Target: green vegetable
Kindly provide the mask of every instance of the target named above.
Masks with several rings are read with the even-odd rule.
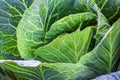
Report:
[[[120,0],[0,0],[0,59],[16,59],[14,60],[0,60],[0,79],[3,78],[9,80],[90,80],[100,75],[107,74],[119,70],[120,48],[120,41],[119,43],[120,37]],[[32,63],[32,61],[27,63],[27,60],[34,60],[39,63],[42,62],[41,64]],[[23,59],[21,64],[21,60],[18,59]]]

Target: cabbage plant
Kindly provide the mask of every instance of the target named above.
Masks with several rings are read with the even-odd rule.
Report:
[[[0,59],[12,59],[10,60],[0,60],[0,77],[10,80],[68,80],[91,80],[96,77],[100,75],[108,74],[112,72],[117,71],[119,66],[120,52],[120,41],[119,43],[120,37],[120,0],[0,0]],[[34,62],[28,60],[30,60],[36,61]]]

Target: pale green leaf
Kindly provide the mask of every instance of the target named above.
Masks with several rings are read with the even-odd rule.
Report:
[[[44,62],[60,62],[73,63],[77,63],[79,61],[80,57],[84,55],[88,51],[90,42],[91,42],[91,39],[94,33],[94,31],[93,27],[89,27],[84,30],[80,32],[81,31],[77,31],[70,34],[65,34],[67,35],[61,36],[59,37],[49,44],[45,46],[41,47],[35,51],[35,55],[37,56],[37,59],[42,60]]]

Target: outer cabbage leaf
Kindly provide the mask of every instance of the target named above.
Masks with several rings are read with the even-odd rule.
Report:
[[[17,29],[17,38],[18,48],[21,55],[24,59],[34,59],[35,55],[33,53],[37,48],[48,43],[58,36],[62,33],[70,32],[76,30],[79,26],[80,22],[87,20],[95,19],[96,17],[96,15],[88,12],[89,13],[82,13],[74,14],[67,16],[63,18],[61,16],[61,15],[64,16],[68,14],[71,6],[71,2],[73,2],[73,0],[39,0],[35,0],[29,9],[26,10],[21,21],[20,22]],[[60,19],[61,17],[62,19]],[[61,20],[58,20],[59,19]],[[59,21],[56,21],[57,20]]]
[[[17,56],[20,55],[17,53],[19,53],[17,49],[16,34],[16,29],[19,22],[26,8],[28,8],[31,4],[33,0],[0,0],[0,52],[5,54],[6,53],[10,53]]]
[[[89,67],[98,74],[100,75],[102,74],[106,74],[111,72],[115,70],[117,69],[115,68],[119,65],[118,64],[117,62],[120,57],[120,41],[119,43],[120,35],[119,37],[120,33],[120,19],[115,23],[114,23],[112,27],[106,34],[99,44],[89,53],[83,56],[82,57],[79,62],[82,64],[83,64]]]
[[[77,63],[79,61],[80,57],[84,55],[86,53],[87,53],[88,50],[90,45],[91,39],[93,37],[94,33],[94,29],[93,27],[89,27],[84,30],[82,31],[77,31],[70,34],[65,34],[67,35],[61,36],[59,37],[49,44],[45,46],[41,47],[35,51],[35,55],[37,56],[36,58],[43,62],[60,62],[73,63]]]
[[[17,74],[22,77],[23,77],[27,80],[90,80],[90,79],[95,77],[95,75],[93,71],[92,71],[87,67],[83,65],[78,63],[79,64],[65,63],[43,63],[37,66],[25,66],[22,64],[23,65],[18,65],[19,61],[17,62],[9,61],[4,62],[0,63],[0,66],[4,67],[4,68],[13,72]],[[29,63],[30,65],[30,62]]]

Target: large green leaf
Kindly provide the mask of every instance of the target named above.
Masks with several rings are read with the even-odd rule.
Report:
[[[14,61],[9,62],[11,61],[7,62],[9,61],[0,63],[0,66],[4,67],[4,68],[13,72],[17,74],[22,77],[26,78],[28,80],[90,80],[90,79],[95,77],[95,75],[93,71],[92,71],[87,67],[83,65],[78,63],[79,64],[63,63],[44,63],[37,66],[33,66],[32,67],[28,65],[29,66],[25,66],[24,67],[23,62],[21,66],[19,61],[13,62]],[[28,63],[30,64],[32,65],[33,63],[31,64],[31,62]],[[19,62],[19,66],[18,64]]]
[[[109,30],[101,41],[96,48],[89,53],[85,55],[81,58],[79,62],[82,64],[83,64],[89,67],[94,71],[99,74],[103,74],[110,73],[110,72],[115,70],[118,65],[118,63],[117,62],[120,57],[120,40],[119,42],[120,38],[120,19],[114,24],[113,24],[112,28],[109,29],[111,30]]]
[[[16,43],[17,45],[16,40],[16,29],[19,22],[21,18],[23,13],[24,13],[25,9],[29,7],[31,4],[33,0],[0,0],[0,52],[5,54],[6,53],[10,53],[14,55],[19,55],[18,53]]]
[[[75,63],[79,61],[80,57],[84,55],[88,51],[90,42],[91,42],[91,38],[93,37],[94,31],[93,27],[88,27],[90,28],[87,28],[84,30],[80,32],[81,31],[77,31],[70,34],[65,34],[67,35],[61,36],[59,37],[49,44],[45,46],[41,47],[37,50],[35,51],[35,55],[37,55],[37,57],[40,61],[47,62],[62,62],[71,63]]]
[[[95,19],[96,18],[95,14],[89,13],[82,13],[74,14],[67,16],[63,18],[62,17],[66,15],[70,12],[72,4],[74,4],[73,0],[39,0],[35,0],[29,9],[26,10],[21,21],[20,22],[17,29],[17,38],[18,48],[22,57],[26,59],[33,59],[34,57],[34,56],[33,52],[39,47],[48,43],[54,39],[54,38],[58,36],[62,33],[68,32],[72,32],[72,31],[76,30],[77,27],[79,27],[80,22],[87,20]],[[59,19],[61,20],[58,20]],[[57,20],[59,21],[56,21]]]

